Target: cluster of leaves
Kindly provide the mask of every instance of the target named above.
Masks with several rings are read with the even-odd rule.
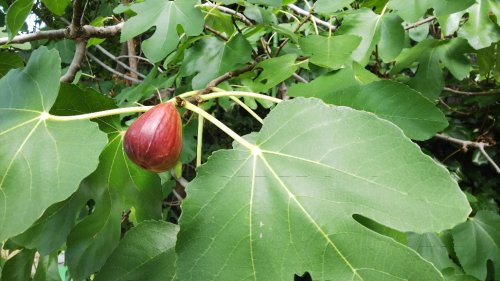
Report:
[[[112,38],[88,38],[87,51],[91,60],[85,60],[73,83],[60,83],[60,76],[71,67],[76,45],[71,38],[1,45],[0,53],[0,203],[1,280],[59,280],[57,257],[63,251],[69,271],[66,278],[77,280],[292,280],[294,274],[317,280],[496,280],[500,278],[500,251],[499,178],[495,171],[495,141],[499,136],[500,33],[500,4],[493,0],[343,0],[339,1],[249,0],[244,1],[148,0],[135,2],[103,0],[87,2],[83,11],[85,22],[101,27],[118,18],[125,20],[120,35]],[[287,100],[276,106],[262,99],[244,97],[243,104],[266,117],[262,125],[226,97],[200,104],[258,148],[251,151],[229,139],[210,125],[205,125],[204,164],[194,170],[198,117],[185,113],[182,170],[155,175],[130,163],[122,149],[123,133],[134,117],[129,114],[62,121],[50,116],[68,116],[158,102],[157,95],[164,98],[213,85],[221,89],[265,94]],[[33,12],[42,29],[52,30],[67,25],[59,17],[71,20],[78,6],[70,7],[70,0],[0,0],[0,37],[12,38],[26,30],[26,18]],[[129,72],[118,64],[113,76],[101,65],[123,62],[99,52],[104,49],[119,55],[129,41],[140,46],[141,63]],[[183,193],[183,178],[190,180],[181,208],[172,202],[173,194]],[[488,146],[484,150],[455,146],[461,140]],[[439,131],[453,137],[453,141],[433,138]]]

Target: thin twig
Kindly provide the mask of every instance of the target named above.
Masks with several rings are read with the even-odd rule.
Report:
[[[300,82],[303,83],[308,83],[308,81],[307,80],[296,73],[293,73],[292,76],[295,80]]]
[[[81,63],[85,57],[87,40],[85,39],[81,40],[77,39],[75,43],[75,53],[71,63],[66,73],[60,78],[60,82],[64,82],[69,83],[73,82],[77,72],[79,71],[81,67]]]
[[[104,54],[110,58],[115,61],[119,64],[124,68],[128,70],[142,78],[146,78],[147,77],[143,74],[132,68],[118,59],[119,58],[115,56],[108,51],[106,49],[99,45],[95,45],[96,48]],[[135,79],[138,77],[132,77]]]
[[[220,32],[214,29],[208,25],[205,25],[204,28],[209,31],[211,32],[217,37],[224,41],[228,41],[228,37],[223,34]]]
[[[449,110],[460,115],[468,116],[473,113],[460,111],[454,109],[449,105],[441,98],[438,98],[439,102],[445,107]]]
[[[29,42],[46,39],[64,39],[62,38],[75,39],[67,31],[67,29],[60,29],[56,30],[40,31],[34,33],[24,34],[16,36],[9,42],[7,37],[0,38],[0,45],[8,44],[15,44]],[[123,26],[123,22],[115,25],[103,27],[97,27],[86,25],[81,28],[81,34],[77,37],[82,38],[107,38],[112,37],[119,33]]]
[[[443,90],[449,92],[461,95],[470,96],[486,96],[500,94],[500,91],[480,91],[476,92],[462,91],[458,90],[448,87],[444,87]]]
[[[482,142],[477,142],[465,140],[463,140],[455,138],[441,134],[436,134],[435,136],[440,139],[442,139],[452,143],[457,144],[461,146],[463,151],[467,151],[468,147],[471,147],[478,148],[488,161],[494,168],[496,172],[500,174],[500,168],[484,149],[485,147],[489,147],[493,146],[488,143]]]
[[[154,65],[154,63],[153,63],[148,59],[147,58],[135,55],[119,55],[121,56],[117,56],[116,59],[120,59],[125,58],[133,57],[139,60],[142,60],[152,65]]]
[[[480,151],[489,162],[494,168],[499,175],[500,173],[500,168],[495,162],[489,155],[485,150],[484,147],[486,146],[485,143],[480,143],[479,142],[478,147]]]
[[[310,13],[313,11],[310,11],[308,15],[301,21],[299,23],[296,28],[295,28],[293,32],[295,33],[299,31],[299,30],[307,20],[311,18],[312,14]],[[279,54],[286,44],[289,42],[290,38],[287,37],[279,46],[277,49],[277,51],[275,53],[275,57],[278,57]]]
[[[140,81],[140,80],[133,78],[127,75],[117,71],[110,67],[96,57],[90,53],[87,53],[88,56],[94,61],[100,65],[105,69],[114,74],[120,77],[131,81],[135,83],[139,83]]]
[[[202,90],[200,92],[201,95],[209,93],[212,89],[221,83],[230,79],[236,76],[238,76],[246,72],[250,71],[255,67],[256,63],[254,63],[237,70],[228,72],[216,78],[207,84],[207,86]]]
[[[412,29],[419,26],[432,21],[436,19],[436,17],[435,16],[431,16],[422,20],[406,26],[404,29],[407,30]]]
[[[335,31],[337,28],[337,26],[335,26],[314,16],[311,15],[311,20],[315,23],[324,27],[332,31]],[[302,15],[307,16],[311,14],[308,11],[304,10],[297,6],[293,4],[288,4],[287,7],[291,9],[297,13]]]
[[[211,3],[212,2],[208,2],[196,6],[203,7],[215,8],[224,13],[230,14],[234,16],[239,20],[249,26],[253,25],[251,21],[244,15],[243,14],[229,8]]]
[[[263,119],[258,115],[249,107],[243,102],[237,98],[233,96],[229,96],[229,98],[239,105],[251,115],[259,122],[262,124],[264,123]]]

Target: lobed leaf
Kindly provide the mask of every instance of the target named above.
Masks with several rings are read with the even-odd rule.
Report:
[[[199,170],[197,176],[187,187],[187,199],[183,202],[177,246],[177,277],[182,280],[289,280],[295,273],[301,275],[306,271],[316,280],[442,280],[441,274],[413,251],[391,239],[367,229],[353,219],[353,214],[361,215],[399,231],[429,232],[447,229],[464,220],[470,211],[466,198],[446,169],[425,155],[392,124],[382,120],[371,114],[344,107],[328,106],[315,99],[296,98],[279,104],[267,117],[261,131],[253,136],[259,149],[250,151],[240,147],[230,150],[216,152]],[[383,257],[391,257],[389,262]]]
[[[97,167],[98,154],[106,143],[105,135],[99,131],[96,124],[87,120],[79,120],[67,122],[53,121],[45,117],[54,103],[59,89],[60,61],[57,51],[41,47],[33,52],[27,66],[22,70],[12,70],[0,80],[0,155],[0,241],[24,231],[41,216],[45,209],[57,202],[64,200],[77,190],[79,183]]]

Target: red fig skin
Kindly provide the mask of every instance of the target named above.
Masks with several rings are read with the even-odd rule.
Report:
[[[169,102],[160,104],[155,106],[140,116],[128,129],[124,137],[124,149],[130,160],[139,166],[147,170],[154,172],[163,172],[172,168],[176,163],[180,155],[182,147],[182,124],[180,116],[174,104]]]

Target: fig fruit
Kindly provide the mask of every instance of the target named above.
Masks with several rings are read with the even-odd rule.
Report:
[[[147,170],[154,172],[162,172],[171,169],[176,163],[180,155],[182,144],[182,125],[180,116],[174,104],[172,103],[163,103],[155,106],[140,116],[127,130],[124,137],[124,149],[130,160],[139,166]]]

